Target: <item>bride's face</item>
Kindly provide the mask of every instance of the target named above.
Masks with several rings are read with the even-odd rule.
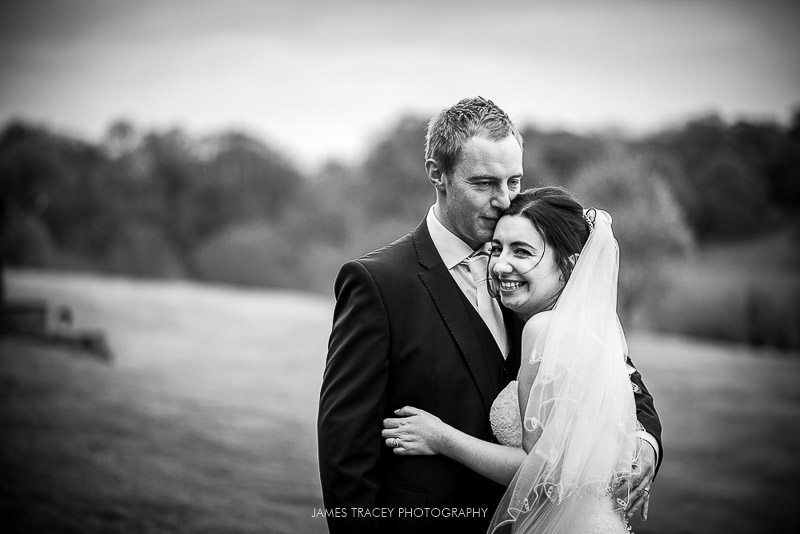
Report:
[[[536,313],[552,308],[564,284],[560,271],[556,264],[553,248],[546,245],[542,236],[529,220],[522,216],[504,216],[498,221],[492,242],[489,268],[503,305],[517,313],[526,321]]]

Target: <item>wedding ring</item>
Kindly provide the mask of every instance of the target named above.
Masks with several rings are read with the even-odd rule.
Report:
[[[647,494],[649,495],[650,491],[650,487],[648,486],[649,487],[645,487],[643,491]]]
[[[391,444],[392,447],[394,448],[398,447],[399,444],[397,438],[393,438]]]

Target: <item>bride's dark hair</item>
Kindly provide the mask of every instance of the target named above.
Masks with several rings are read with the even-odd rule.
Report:
[[[588,238],[590,230],[589,224],[584,215],[584,210],[570,192],[560,187],[547,186],[524,191],[517,195],[503,215],[518,215],[527,218],[541,234],[547,246],[552,247],[556,264],[560,270],[565,284],[569,279],[574,263],[570,258],[575,254],[580,253]]]

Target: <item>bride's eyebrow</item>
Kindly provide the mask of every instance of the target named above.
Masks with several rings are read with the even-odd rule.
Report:
[[[538,250],[535,246],[527,242],[523,241],[515,241],[511,243],[511,245],[516,246],[523,246],[531,249],[535,251]]]

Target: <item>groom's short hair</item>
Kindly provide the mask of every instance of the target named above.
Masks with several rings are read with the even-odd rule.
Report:
[[[462,145],[469,139],[480,134],[497,141],[513,134],[522,148],[523,140],[519,132],[505,112],[490,100],[479,97],[463,99],[453,106],[443,110],[428,122],[426,137],[425,160],[433,159],[444,173],[450,172],[457,161]]]

